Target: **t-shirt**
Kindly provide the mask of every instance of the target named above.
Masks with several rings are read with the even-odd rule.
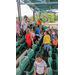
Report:
[[[20,29],[19,25],[16,25],[16,32],[17,34],[17,29],[20,34]]]
[[[39,64],[35,59],[34,66],[36,66],[37,71],[35,71],[39,74],[43,74],[45,72],[44,67],[48,67],[47,66],[46,62],[42,59],[42,60]]]
[[[36,36],[35,35],[35,33],[32,33],[32,37]]]
[[[53,45],[57,46],[58,44],[58,38],[57,40],[53,39],[52,41],[52,45]]]
[[[43,40],[43,44],[49,44],[50,42],[50,34],[49,36],[48,34],[44,36]]]
[[[36,29],[36,34],[40,35],[40,31],[38,27]]]
[[[23,24],[23,26],[24,32],[26,30],[28,22],[27,23],[24,19],[21,23],[21,29]]]
[[[35,22],[33,22],[33,25],[35,25]]]
[[[55,35],[51,34],[51,37],[54,38],[54,36]]]

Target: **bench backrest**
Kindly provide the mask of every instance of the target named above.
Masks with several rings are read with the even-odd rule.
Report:
[[[52,68],[50,67],[48,68],[47,69],[47,75],[53,75]]]
[[[33,54],[35,54],[33,49],[28,49],[27,54],[30,59],[35,55]]]
[[[19,62],[19,67],[20,67],[23,72],[26,67],[30,62],[29,57],[27,56],[22,56]]]
[[[16,75],[22,75],[22,72],[19,66],[17,69],[16,67]]]
[[[48,60],[49,65],[51,68],[52,61],[52,57],[49,57]]]
[[[49,55],[51,58],[52,54],[52,51],[49,51]]]
[[[37,47],[37,45],[35,44],[33,44],[32,47],[33,50],[35,51]]]

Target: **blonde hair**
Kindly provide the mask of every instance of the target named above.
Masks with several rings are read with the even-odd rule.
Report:
[[[29,33],[29,29],[27,27],[26,32],[27,33]]]

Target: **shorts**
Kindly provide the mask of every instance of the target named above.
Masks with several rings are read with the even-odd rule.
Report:
[[[35,73],[37,74],[35,75],[44,75],[44,73],[42,74]]]

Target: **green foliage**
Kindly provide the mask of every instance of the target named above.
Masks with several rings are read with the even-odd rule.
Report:
[[[42,19],[43,24],[44,23],[49,22],[53,22],[58,20],[58,16],[55,15],[55,13],[48,13],[45,12],[41,13],[40,19],[41,17]],[[39,14],[35,14],[35,21],[39,19]],[[33,21],[33,16],[32,17],[31,15],[30,20],[31,18],[30,23],[34,22]],[[21,17],[22,21],[24,20],[24,17]],[[19,20],[18,16],[17,18],[16,16],[16,20]]]
[[[17,18],[16,16],[16,20],[19,20],[18,16]]]

